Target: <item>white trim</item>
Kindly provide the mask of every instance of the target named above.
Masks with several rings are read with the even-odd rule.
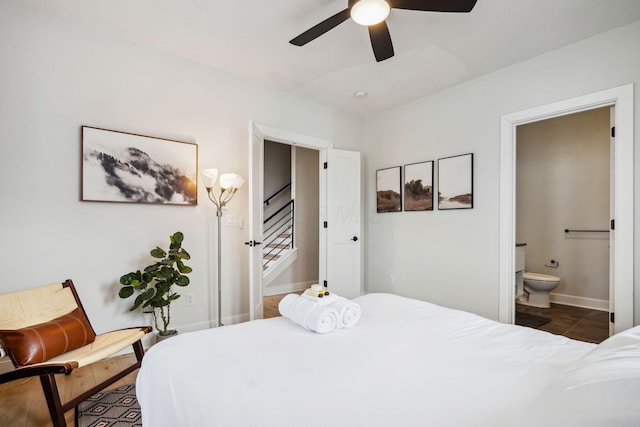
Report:
[[[588,298],[576,296],[552,293],[550,293],[550,302],[563,305],[585,308],[595,310],[609,312],[609,300],[604,300]]]
[[[212,328],[209,320],[205,321],[176,326],[175,328],[179,333],[183,333],[195,331]],[[223,321],[223,324],[229,324],[225,321]],[[214,319],[214,323],[217,323],[216,319]]]
[[[239,314],[231,316],[227,316],[223,318],[223,325],[229,325],[247,322],[247,321],[251,320],[249,314],[247,313],[242,313],[244,314]]]
[[[300,146],[313,149],[320,150],[328,148],[332,146],[332,141],[322,139],[287,131],[285,131],[254,123],[257,128],[261,131],[265,138],[271,141],[294,146]]]
[[[295,249],[283,251],[279,254],[281,258],[276,261],[273,265],[264,270],[263,275],[263,290],[267,289],[272,281],[276,278],[286,269],[297,260],[298,252],[298,248],[293,248]],[[265,292],[262,296],[266,295],[269,296]]]
[[[264,296],[270,296],[302,291],[311,287],[311,285],[319,283],[316,279],[315,281],[308,281],[295,283],[281,284],[273,286],[267,286],[265,290]]]
[[[499,321],[514,324],[515,238],[515,136],[516,126],[523,124],[607,106],[615,106],[616,143],[615,148],[615,183],[614,206],[616,226],[614,249],[616,260],[614,267],[615,287],[614,301],[616,317],[615,329],[616,333],[632,327],[634,310],[633,293],[634,252],[633,247],[634,231],[633,204],[634,200],[633,183],[634,170],[633,151],[633,83],[622,86],[502,116],[500,120],[500,227],[499,250]]]

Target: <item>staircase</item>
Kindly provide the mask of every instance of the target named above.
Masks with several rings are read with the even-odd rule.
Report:
[[[292,249],[292,234],[290,230],[288,230],[277,236],[273,242],[265,246],[263,250],[263,270],[265,271],[279,263],[280,259],[288,254]]]
[[[277,192],[265,200],[264,205],[265,210],[269,207],[273,200],[280,200],[281,206],[264,220],[263,229],[263,285],[267,284],[276,277],[297,258],[297,251],[294,247],[294,236],[295,204],[293,199],[288,196],[282,202],[282,196],[278,199],[277,196],[286,190],[291,184],[289,183]],[[270,210],[274,210],[271,206]]]

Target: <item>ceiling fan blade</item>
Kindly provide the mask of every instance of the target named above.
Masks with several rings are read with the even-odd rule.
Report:
[[[329,31],[350,18],[350,10],[346,9],[321,22],[308,30],[302,33],[290,41],[291,44],[298,46],[302,46],[306,44]]]
[[[413,10],[422,11],[445,12],[470,12],[474,7],[477,1],[478,0],[386,0],[392,8]]]
[[[389,31],[385,21],[368,27],[371,42],[375,57],[377,62],[381,62],[395,55]]]

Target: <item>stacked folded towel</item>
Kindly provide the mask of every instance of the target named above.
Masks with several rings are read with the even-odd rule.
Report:
[[[338,328],[348,328],[356,325],[360,318],[361,312],[359,305],[343,297],[331,294],[320,297],[313,296],[312,292],[306,292],[301,295],[293,294],[286,295],[280,302],[278,307],[281,314],[285,317],[308,330],[320,333],[325,333],[330,332]]]
[[[278,307],[281,314],[295,323],[307,329],[320,333],[326,333],[336,329],[338,322],[338,314],[337,310],[321,305],[310,299],[294,294],[287,294],[280,302]]]

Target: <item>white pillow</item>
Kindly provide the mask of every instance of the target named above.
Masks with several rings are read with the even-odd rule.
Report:
[[[524,411],[516,426],[543,427],[635,427],[640,426],[640,326],[608,339],[572,364],[564,371],[537,396]]]

